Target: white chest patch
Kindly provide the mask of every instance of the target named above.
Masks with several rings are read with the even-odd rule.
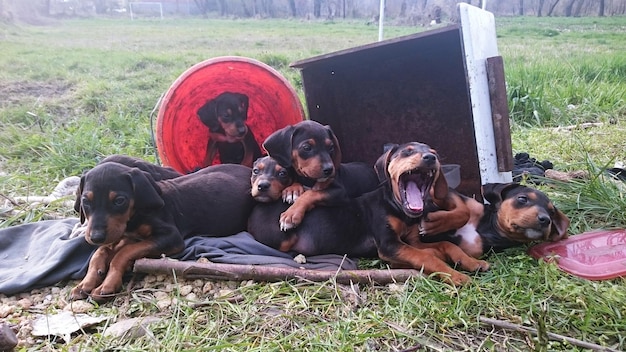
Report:
[[[477,257],[481,255],[483,250],[482,245],[482,240],[476,229],[473,225],[468,223],[456,231],[455,235],[461,237],[461,242],[459,243],[459,247],[470,256]]]

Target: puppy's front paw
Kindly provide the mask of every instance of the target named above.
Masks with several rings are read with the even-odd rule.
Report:
[[[292,209],[294,207],[291,207],[281,214],[279,222],[281,231],[286,231],[294,228],[298,226],[301,222],[304,214],[300,212]]]
[[[419,229],[422,236],[442,233],[456,229],[452,224],[444,219],[433,219],[435,220],[427,219],[423,219],[420,224]]]
[[[90,298],[99,303],[105,302],[114,297],[119,290],[117,287],[111,286],[106,285],[104,282],[101,286],[97,287],[91,291]],[[120,287],[121,289],[121,284]]]
[[[297,198],[305,192],[304,188],[301,184],[297,183],[295,183],[285,188],[282,193],[283,200],[284,202],[289,204],[293,204]]]
[[[70,293],[70,300],[80,300],[88,298],[90,291],[91,290],[87,291],[84,287],[83,289],[82,283],[72,289]]]

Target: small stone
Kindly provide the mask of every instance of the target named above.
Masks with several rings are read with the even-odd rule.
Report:
[[[153,295],[158,302],[158,300],[162,300],[168,298],[169,298],[169,296],[166,292],[160,291],[155,291]]]
[[[64,311],[68,311],[76,313],[85,313],[91,311],[95,306],[87,301],[83,300],[76,300],[78,301],[73,301],[69,304],[68,304],[64,307]]]
[[[220,289],[216,295],[216,297],[226,297],[231,295],[234,291],[230,289]]]
[[[13,348],[17,346],[18,340],[16,335],[14,331],[6,324],[0,324],[0,351],[9,351],[13,349]]]
[[[192,292],[193,290],[193,286],[189,285],[185,285],[181,287],[180,286],[179,292],[180,296],[186,296]]]
[[[164,298],[157,301],[156,304],[159,309],[160,310],[164,310],[171,306],[172,302],[172,299],[168,297],[166,298]]]
[[[198,301],[198,298],[196,294],[192,292],[184,296],[186,300],[193,302]]]
[[[26,310],[30,309],[33,304],[33,302],[28,298],[21,298],[17,303],[17,305],[21,307],[22,309]]]
[[[13,314],[15,311],[15,307],[16,306],[12,305],[2,304],[4,305],[0,305],[0,318],[5,318],[11,314]]]
[[[104,336],[110,336],[118,338],[133,340],[144,335],[149,331],[148,326],[153,323],[158,322],[162,319],[161,318],[148,316],[149,317],[136,318],[132,318],[124,320],[119,321],[113,324],[104,331]]]
[[[210,292],[214,289],[214,286],[212,282],[208,281],[203,285],[202,289],[202,293],[205,294],[209,293]]]

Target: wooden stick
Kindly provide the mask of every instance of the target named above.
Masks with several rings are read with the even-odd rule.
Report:
[[[619,351],[611,348],[602,346],[570,337],[554,333],[547,332],[547,336],[552,340],[557,341],[566,341],[566,342],[579,347],[591,349],[595,351],[602,351],[619,352]],[[527,327],[509,322],[480,316],[479,319],[480,323],[489,324],[501,328],[521,332],[527,332],[535,336],[538,336],[538,330],[530,327]]]
[[[303,281],[322,282],[333,278],[339,283],[345,284],[354,283],[370,283],[385,284],[405,281],[414,276],[421,276],[420,271],[411,269],[341,270],[336,271],[278,267],[257,265],[247,265],[212,263],[203,263],[188,261],[180,261],[168,259],[144,259],[136,260],[134,267],[134,272],[153,274],[163,273],[163,274],[175,272],[177,276],[190,280],[198,279],[233,280],[237,281],[246,280],[252,280],[273,282],[294,279]]]

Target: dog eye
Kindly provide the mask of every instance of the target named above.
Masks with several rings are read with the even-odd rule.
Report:
[[[310,152],[312,149],[311,145],[307,143],[308,144],[304,144],[301,146],[302,150],[306,152]]]
[[[121,196],[117,196],[113,201],[113,205],[118,207],[122,206],[126,204],[126,198]]]
[[[529,201],[528,200],[527,196],[523,195],[521,195],[517,197],[517,199],[520,204],[525,204]]]
[[[229,123],[233,121],[233,119],[231,115],[225,115],[221,117],[221,120],[225,123]]]
[[[260,174],[260,170],[258,168],[254,168],[252,171],[253,174],[256,175]]]
[[[81,197],[81,205],[83,208],[87,208],[91,206],[91,204],[90,200],[86,197]]]
[[[287,171],[285,170],[281,170],[280,172],[279,170],[278,176],[281,178],[287,177],[288,175]]]

